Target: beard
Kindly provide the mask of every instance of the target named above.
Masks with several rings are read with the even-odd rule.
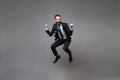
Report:
[[[61,24],[63,22],[59,21],[61,22],[56,22],[57,24]]]

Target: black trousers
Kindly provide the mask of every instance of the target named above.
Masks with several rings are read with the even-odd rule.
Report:
[[[68,48],[71,42],[71,40],[67,41],[69,40],[57,40],[51,45],[51,49],[55,57],[56,55],[57,57],[58,53],[56,49],[56,47],[60,46],[60,45],[64,44],[63,49],[64,51],[68,53],[69,57],[72,57],[71,51],[68,49],[70,48]]]

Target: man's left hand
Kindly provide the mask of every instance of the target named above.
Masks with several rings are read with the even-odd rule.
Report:
[[[70,28],[73,29],[74,24],[70,24]]]

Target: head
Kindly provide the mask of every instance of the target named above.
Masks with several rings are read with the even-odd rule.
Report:
[[[54,16],[55,20],[56,23],[60,23],[61,21],[61,15],[57,14]]]

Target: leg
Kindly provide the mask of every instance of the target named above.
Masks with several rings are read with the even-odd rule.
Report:
[[[56,48],[57,47],[63,44],[64,42],[60,40],[58,40],[51,45],[51,49],[55,57],[56,56],[58,55]]]
[[[70,49],[68,48],[71,42],[72,41],[65,41],[63,48],[63,50],[67,52],[69,56],[69,61],[71,64],[72,60],[72,55]]]
[[[60,40],[58,40],[52,44],[51,48],[54,55],[55,57],[56,55],[56,59],[52,62],[55,63],[60,59],[60,57],[57,52],[56,50],[56,46],[57,47],[63,44],[64,42]]]

